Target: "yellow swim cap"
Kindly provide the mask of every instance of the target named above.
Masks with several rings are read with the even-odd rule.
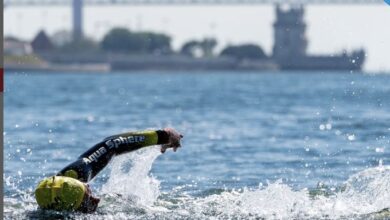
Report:
[[[35,195],[37,202],[40,207],[44,209],[65,210],[75,210],[79,208],[83,200],[86,189],[85,185],[80,181],[76,179],[68,177],[62,176],[52,176],[41,181],[38,185],[35,191]]]

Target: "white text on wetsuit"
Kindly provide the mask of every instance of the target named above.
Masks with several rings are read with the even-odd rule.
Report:
[[[120,137],[117,138],[112,140],[109,140],[105,142],[106,146],[110,149],[114,148],[118,148],[121,144],[126,144],[141,143],[145,141],[145,136],[129,136],[125,138],[120,136]],[[88,164],[92,162],[93,161],[97,162],[100,157],[107,152],[106,148],[104,147],[100,147],[99,149],[94,152],[89,156],[87,158],[83,158],[83,161]]]
[[[127,144],[140,143],[145,141],[145,136],[135,136],[121,137],[121,136],[115,139],[106,141],[105,143],[109,148],[109,149],[113,148],[117,148],[122,144]]]
[[[107,152],[107,151],[105,147],[101,147],[89,156],[87,157],[89,158],[83,158],[83,161],[88,164],[92,162],[93,161],[97,162],[97,159]]]

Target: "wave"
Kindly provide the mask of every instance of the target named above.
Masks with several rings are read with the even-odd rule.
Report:
[[[179,187],[167,192],[160,192],[160,182],[150,174],[153,163],[160,154],[156,148],[148,148],[135,153],[121,156],[115,159],[110,166],[110,177],[97,193],[102,199],[97,212],[92,214],[70,213],[37,210],[31,191],[19,192],[18,196],[6,196],[4,202],[5,219],[26,218],[59,218],[82,219],[228,219],[390,219],[390,166],[381,166],[364,170],[352,176],[341,186],[337,189],[331,189],[321,186],[313,190],[305,189],[295,190],[280,180],[270,184],[256,188],[245,188],[237,190],[229,190],[223,189],[207,190],[207,194],[202,196],[194,196],[185,191],[186,186]],[[6,181],[7,185],[11,184]]]

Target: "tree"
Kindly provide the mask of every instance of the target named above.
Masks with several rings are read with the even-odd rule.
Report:
[[[82,39],[73,40],[67,43],[66,43],[58,48],[60,51],[67,52],[94,52],[99,51],[99,47],[97,43],[91,39],[87,38],[80,38]]]
[[[228,46],[224,48],[220,54],[220,56],[227,56],[235,58],[240,60],[245,59],[263,59],[267,57],[262,48],[256,45],[252,44],[243,44],[245,45],[232,46]]]
[[[171,38],[164,34],[149,32],[131,32],[124,28],[113,28],[109,33],[105,35],[101,43],[101,47],[106,51],[114,52],[127,53],[167,53],[171,51]]]
[[[194,57],[196,52],[194,51],[197,49],[199,42],[194,40],[193,40],[186,42],[181,48],[180,53],[187,56]]]
[[[130,47],[129,42],[132,36],[131,35],[130,31],[124,28],[115,28],[111,30],[103,37],[102,43],[101,41],[101,46],[105,51],[116,52],[126,52],[128,51]]]
[[[200,48],[201,48],[203,53],[203,57],[211,57],[213,55],[213,51],[216,45],[217,45],[217,41],[213,38],[206,38],[204,39],[199,44]]]
[[[202,57],[209,57],[213,56],[213,51],[216,45],[217,45],[217,41],[213,38],[204,38],[203,40],[199,41],[195,40],[191,40],[185,43],[182,47],[180,51],[181,54],[188,56],[194,57],[196,56],[198,51],[200,52]]]
[[[138,33],[146,40],[146,49],[145,47],[146,52],[151,53],[167,53],[171,52],[171,38],[167,35],[158,33],[146,32],[140,32],[142,33]]]

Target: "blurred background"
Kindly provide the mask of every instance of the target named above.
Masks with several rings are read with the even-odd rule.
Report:
[[[385,2],[378,0],[368,0],[346,1],[341,0],[325,1],[316,0],[288,1],[271,0],[231,1],[216,1],[208,0],[186,1],[155,0],[151,1],[129,0],[120,1],[100,0],[96,1],[80,0],[67,1],[63,0],[32,0],[28,1],[16,0],[7,0],[5,4],[5,64],[7,69],[44,69],[55,70],[64,69],[101,71],[149,69],[222,70],[332,70],[381,72],[390,69],[388,61],[390,44],[390,30],[384,27],[386,21],[390,20],[389,9]],[[19,59],[14,56],[24,57]]]

